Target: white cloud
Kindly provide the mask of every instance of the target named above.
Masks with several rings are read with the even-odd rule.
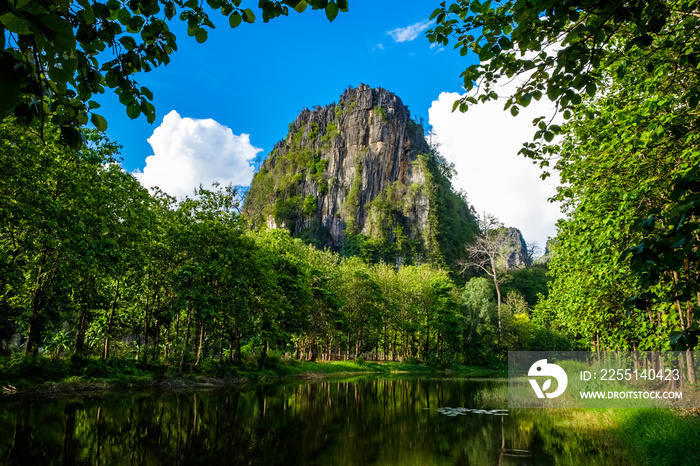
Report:
[[[247,186],[251,182],[254,170],[250,162],[262,149],[252,146],[248,134],[235,135],[230,128],[222,125],[212,119],[201,119],[181,118],[179,114],[174,110],[165,116],[161,125],[155,129],[148,141],[155,154],[146,158],[146,165],[142,172],[138,169],[134,174],[144,187],[150,188],[156,186],[171,195],[181,198],[192,195],[194,189],[201,184],[205,187],[210,187],[212,183],[218,182],[224,185],[230,184]]]
[[[524,142],[532,141],[535,130],[531,121],[538,116],[551,116],[554,112],[553,104],[545,98],[538,102],[534,101],[526,108],[521,108],[518,117],[512,117],[509,111],[503,112],[504,100],[492,101],[472,106],[466,113],[452,112],[452,105],[461,96],[456,93],[441,93],[429,110],[429,122],[432,126],[434,136],[441,145],[438,151],[456,166],[457,175],[453,183],[457,188],[466,190],[470,204],[480,213],[487,212],[496,216],[507,226],[519,228],[528,242],[536,242],[544,250],[547,238],[556,235],[555,222],[561,216],[558,204],[548,203],[548,198],[555,194],[558,178],[555,172],[544,181],[540,179],[541,170],[528,159],[518,153]],[[500,96],[509,96],[514,87],[512,83],[496,89]]]
[[[419,34],[429,28],[432,22],[427,20],[402,28],[398,28],[387,32],[397,43],[412,41],[417,38]]]

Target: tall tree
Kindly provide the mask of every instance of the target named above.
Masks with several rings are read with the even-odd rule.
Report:
[[[463,55],[473,50],[482,62],[464,71],[465,88],[477,90],[454,104],[464,112],[470,104],[498,98],[494,85],[500,78],[520,75],[525,78],[504,105],[515,116],[522,107],[545,96],[556,103],[567,124],[561,127],[541,117],[536,120],[535,142],[525,144],[521,153],[540,161],[542,167],[553,165],[561,173],[563,184],[557,197],[563,202],[567,219],[559,225],[557,254],[551,266],[555,279],[545,315],[556,309],[555,323],[582,337],[595,347],[661,349],[681,340],[681,330],[692,340],[692,326],[700,311],[700,303],[692,290],[697,268],[692,243],[696,214],[691,197],[674,195],[673,178],[691,180],[690,169],[698,160],[697,107],[700,102],[699,47],[700,4],[694,0],[626,1],[603,2],[584,0],[481,2],[466,0],[435,10],[436,27],[427,34],[431,41],[446,44],[453,39]],[[631,254],[632,262],[617,262],[625,249]],[[562,144],[554,143],[556,133],[564,135]],[[622,305],[629,296],[627,311]]]
[[[468,269],[476,269],[490,277],[495,287],[497,295],[498,329],[500,343],[502,325],[501,313],[502,297],[500,287],[500,269],[504,261],[504,255],[506,254],[508,244],[505,236],[501,234],[503,226],[495,216],[485,213],[479,219],[479,223],[480,233],[474,242],[465,246],[469,258],[457,262],[463,274]]]
[[[93,311],[106,311],[116,300],[106,298],[105,290],[110,289],[109,296],[117,295],[115,283],[128,271],[138,269],[142,234],[146,229],[150,199],[147,193],[132,176],[124,172],[114,161],[118,147],[94,133],[85,133],[92,145],[78,150],[69,149],[60,143],[58,128],[47,126],[47,145],[37,141],[35,128],[24,127],[7,120],[0,127],[3,142],[0,148],[2,172],[9,174],[0,181],[0,229],[0,250],[3,292],[0,296],[0,305],[5,315],[15,316],[4,329],[11,332],[18,328],[26,335],[25,351],[35,354],[49,328],[64,320],[71,321],[76,313],[83,323],[93,317]]]

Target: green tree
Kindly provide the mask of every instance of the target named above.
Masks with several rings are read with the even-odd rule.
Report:
[[[220,12],[234,28],[244,23],[254,23],[256,16],[252,9],[243,7],[241,0],[209,0],[205,4],[190,0],[154,0],[122,2],[117,1],[79,0],[58,3],[46,0],[3,0],[0,4],[0,81],[3,91],[0,95],[0,120],[10,112],[23,121],[39,121],[42,129],[47,118],[60,127],[64,138],[73,147],[77,147],[81,139],[77,127],[92,122],[98,130],[106,129],[106,119],[93,111],[100,106],[92,100],[94,94],[104,93],[105,87],[112,88],[132,119],[144,114],[150,123],[156,119],[152,92],[136,82],[133,75],[169,63],[171,54],[177,49],[177,40],[167,25],[176,18],[187,23],[187,33],[201,43],[207,41],[208,31],[215,27],[209,15]],[[326,16],[332,21],[340,11],[347,11],[347,0],[263,0],[257,4],[264,22],[289,13],[289,6],[301,13],[309,6],[313,9],[325,9]]]
[[[482,62],[468,68],[463,75],[467,90],[479,85],[477,94],[463,97],[454,107],[466,112],[468,105],[497,98],[494,85],[502,76],[525,78],[504,105],[515,116],[520,108],[547,95],[568,122],[563,128],[539,117],[534,143],[526,143],[521,153],[539,160],[543,168],[553,163],[564,183],[557,197],[562,202],[568,218],[559,225],[557,253],[550,268],[555,278],[548,298],[536,315],[597,349],[669,349],[671,342],[695,345],[693,325],[700,309],[694,284],[698,271],[693,250],[696,215],[691,190],[674,191],[673,179],[692,181],[691,169],[698,161],[696,109],[700,100],[698,21],[700,17],[697,1],[612,2],[580,1],[511,1],[495,4],[467,0],[441,7],[432,14],[438,24],[428,35],[431,41],[446,44],[454,38],[463,55],[473,50]],[[632,262],[618,262],[621,252],[628,250]],[[556,133],[564,135],[561,143],[553,143]]]
[[[493,338],[495,325],[497,317],[497,306],[494,287],[491,281],[484,277],[474,277],[466,283],[461,294],[461,303],[463,319],[463,349],[467,362],[477,362],[493,351],[495,342]]]
[[[341,298],[344,304],[341,309],[347,317],[348,324],[347,353],[349,354],[351,341],[354,341],[354,359],[358,358],[363,350],[374,347],[370,343],[377,343],[376,330],[381,327],[380,303],[384,300],[380,288],[370,273],[369,266],[356,257],[350,257],[342,261],[340,271],[342,278]]]
[[[473,243],[466,245],[466,249],[468,258],[464,260],[458,261],[462,274],[469,269],[474,269],[490,277],[494,285],[497,296],[498,330],[499,340],[501,335],[502,323],[501,315],[502,295],[500,287],[502,266],[505,262],[504,258],[508,248],[508,242],[506,237],[501,234],[503,225],[492,215],[484,213],[479,220],[479,227],[481,232]]]
[[[256,234],[256,239],[259,249],[259,263],[260,271],[256,294],[257,304],[253,310],[254,330],[257,347],[260,352],[258,363],[259,367],[264,367],[269,349],[279,348],[286,349],[292,342],[294,334],[301,334],[309,329],[309,314],[313,299],[309,276],[310,271],[307,265],[296,253],[296,248],[303,243],[299,240],[292,239],[286,230],[277,229]]]
[[[0,298],[3,316],[10,316],[3,323],[4,337],[18,329],[26,335],[25,352],[36,354],[44,335],[58,329],[52,328],[63,321],[72,323],[78,315],[77,346],[81,345],[82,331],[95,314],[104,315],[117,301],[119,280],[139,268],[140,246],[148,220],[149,195],[132,176],[124,172],[115,162],[117,147],[94,133],[87,133],[86,137],[92,141],[91,146],[76,151],[59,144],[59,130],[52,126],[47,127],[47,145],[37,142],[35,129],[17,125],[7,119],[0,128],[2,135],[1,158],[2,172],[9,174],[0,181],[0,216],[2,220],[0,242],[3,293]]]
[[[343,303],[341,293],[341,277],[339,269],[339,255],[328,251],[321,251],[311,246],[299,246],[299,255],[309,268],[309,283],[312,296],[312,302],[309,312],[310,325],[303,338],[303,345],[308,351],[308,360],[315,361],[325,347],[329,359],[334,343],[339,345],[343,335],[347,330],[348,326],[347,318],[340,309]]]

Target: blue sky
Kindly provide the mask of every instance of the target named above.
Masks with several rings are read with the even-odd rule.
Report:
[[[461,88],[459,74],[469,63],[457,54],[431,47],[422,31],[414,40],[397,43],[387,32],[426,21],[437,3],[422,1],[381,1],[351,0],[349,13],[341,13],[331,24],[322,11],[290,12],[289,17],[281,17],[264,24],[259,17],[254,25],[243,24],[232,31],[225,19],[216,13],[211,16],[218,28],[210,32],[207,42],[199,44],[187,35],[182,24],[174,23],[172,28],[178,39],[178,51],[173,53],[171,64],[137,76],[137,81],[153,91],[158,117],[153,126],[143,119],[130,120],[114,95],[109,94],[99,100],[109,123],[108,136],[123,145],[124,168],[130,171],[144,166],[144,159],[153,152],[146,140],[168,112],[175,109],[180,115],[198,119],[211,118],[239,133],[251,134],[251,144],[269,152],[275,143],[286,135],[287,126],[303,108],[335,102],[346,87],[364,83],[374,87],[383,87],[399,95],[415,115],[426,117],[431,103],[442,91],[459,92]]]
[[[147,186],[157,185],[175,196],[186,196],[198,183],[248,184],[253,174],[252,159],[268,154],[275,144],[286,136],[288,126],[303,108],[335,103],[345,89],[362,83],[394,91],[415,115],[424,118],[426,130],[431,125],[444,155],[457,166],[456,188],[465,190],[478,212],[486,211],[499,217],[506,225],[520,228],[527,241],[535,241],[543,247],[548,236],[553,236],[558,207],[546,203],[554,188],[539,181],[539,171],[516,153],[522,143],[533,135],[528,115],[516,119],[501,111],[500,103],[453,115],[451,105],[463,91],[460,75],[477,57],[463,57],[449,45],[445,48],[432,46],[425,36],[429,18],[439,1],[349,0],[349,10],[330,23],[322,11],[293,12],[264,24],[258,16],[254,24],[231,29],[226,18],[211,14],[216,27],[203,45],[186,35],[185,26],[177,21],[170,26],[178,40],[178,51],[171,56],[171,64],[137,76],[136,81],[152,90],[158,119],[151,126],[143,117],[131,121],[115,95],[109,91],[98,100],[103,106],[98,112],[108,118],[107,136],[122,145],[123,167]],[[548,110],[534,106],[533,117]]]

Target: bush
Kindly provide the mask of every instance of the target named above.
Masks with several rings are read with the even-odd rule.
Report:
[[[411,356],[407,357],[402,360],[402,364],[409,364],[411,365],[422,364],[422,361],[416,357],[414,356]]]
[[[547,328],[537,328],[532,331],[529,338],[528,347],[528,351],[571,351],[573,348],[572,342],[567,337]]]

